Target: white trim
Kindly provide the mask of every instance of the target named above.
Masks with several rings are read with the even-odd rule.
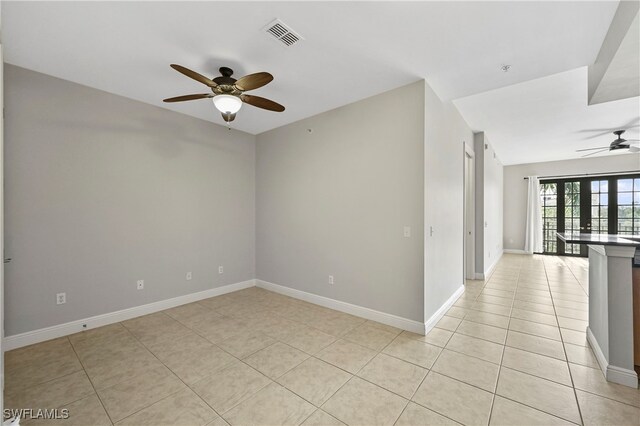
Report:
[[[594,336],[589,327],[586,327],[586,334],[587,340],[591,347],[593,351],[599,365],[604,375],[606,376],[606,371],[608,366],[608,362]]]
[[[466,286],[461,285],[441,307],[425,322],[424,327],[424,333],[427,333],[433,329],[438,321],[444,316],[447,311],[458,299],[464,292]]]
[[[492,264],[484,273],[484,279],[488,279],[490,277],[501,258],[503,256],[504,250],[501,250],[499,254],[496,258]]]
[[[473,140],[471,144],[469,144],[463,140],[464,150],[466,154],[468,154],[471,158],[475,158],[475,154],[473,146]]]
[[[625,369],[620,367],[609,365],[607,369],[606,377],[607,381],[616,383],[636,389],[637,389],[638,385],[638,378],[637,373],[633,370]]]
[[[634,258],[636,250],[636,246],[611,246],[605,245],[604,248],[607,257],[613,257]]]
[[[194,302],[228,293],[255,286],[255,280],[252,279],[207,290],[147,304],[112,312],[53,326],[10,336],[4,337],[2,350],[6,351],[41,342],[87,330],[111,324],[160,311],[185,304]]]
[[[497,258],[494,262],[488,269],[488,270],[483,273],[476,272],[475,275],[475,279],[478,280],[483,280],[488,279],[499,262],[504,253],[508,253],[511,251],[507,250],[502,250]]]
[[[529,254],[531,253],[527,253],[525,250],[515,249],[505,249],[504,248],[503,253],[510,254],[517,254],[524,255]]]
[[[610,257],[614,257],[633,258],[635,254],[636,248],[635,246],[621,246],[603,245],[589,244],[588,247],[598,253],[604,256]]]
[[[593,351],[603,374],[606,380],[612,382],[627,386],[634,388],[638,388],[638,377],[636,371],[614,366],[609,364],[592,332],[588,326],[586,332],[587,340]]]
[[[424,334],[424,325],[420,322],[364,307],[333,299],[265,281],[256,279],[256,286],[268,290],[325,307],[364,318],[398,328],[420,334]]]

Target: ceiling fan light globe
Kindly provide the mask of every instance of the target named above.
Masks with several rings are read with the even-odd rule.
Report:
[[[238,96],[228,95],[223,94],[221,95],[217,95],[213,98],[213,102],[216,108],[222,113],[235,114],[241,109],[242,105],[242,101]]]

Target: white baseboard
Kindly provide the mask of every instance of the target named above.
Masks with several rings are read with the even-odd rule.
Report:
[[[507,254],[518,254],[523,255],[530,254],[525,251],[526,250],[514,249],[504,249],[503,252]]]
[[[626,369],[610,365],[609,365],[607,369],[606,377],[607,381],[620,384],[626,386],[637,389],[638,385],[638,378],[637,374],[634,370]]]
[[[458,288],[444,304],[425,322],[424,327],[424,333],[427,333],[433,329],[439,320],[444,316],[447,311],[458,299],[462,295],[464,291],[464,284]]]
[[[335,310],[364,318],[370,320],[379,322],[390,326],[420,334],[424,334],[424,325],[420,322],[360,306],[314,294],[284,286],[261,280],[256,279],[256,286],[268,290]]]
[[[87,330],[111,324],[193,302],[255,286],[255,280],[252,279],[199,292],[121,310],[53,326],[6,337],[3,340],[3,351],[6,351],[41,342]]]
[[[499,255],[489,268],[483,273],[481,272],[476,272],[475,275],[475,279],[478,280],[484,280],[488,279],[495,268],[499,262],[504,253],[508,253],[510,251],[506,250],[502,250],[499,254]]]
[[[193,302],[255,286],[332,309],[419,334],[423,334],[431,330],[448,309],[452,306],[464,291],[464,286],[460,287],[429,319],[426,323],[416,321],[368,308],[294,289],[280,285],[256,279],[232,284],[156,302],[78,320],[45,328],[5,337],[3,341],[2,350],[6,351],[57,338],[83,331],[119,322]]]
[[[586,334],[587,340],[591,347],[593,351],[599,365],[604,375],[606,376],[606,371],[608,366],[608,362],[603,353],[599,345],[589,327],[586,327]]]
[[[490,278],[490,277],[493,272],[493,271],[499,262],[504,252],[502,249],[499,254],[495,259],[493,263],[485,270],[483,279],[487,279]]]
[[[607,381],[616,383],[634,388],[638,388],[638,377],[636,372],[632,370],[610,365],[589,327],[586,328],[587,340],[593,351],[600,367]]]

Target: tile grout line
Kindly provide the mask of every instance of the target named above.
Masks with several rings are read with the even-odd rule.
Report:
[[[179,380],[203,402],[213,410],[221,419],[223,417],[212,407],[194,390],[186,383],[167,365],[161,360],[160,360],[156,354],[152,352],[150,348],[146,345],[130,330],[123,324],[121,324],[144,348],[174,376]],[[158,400],[142,408],[118,421],[121,421],[134,415],[152,406],[157,403],[175,395],[183,389],[173,392]],[[167,317],[171,318],[175,321],[177,321],[170,316],[165,314]],[[121,383],[125,382],[127,380],[123,380]]]
[[[489,413],[488,424],[492,423],[490,422],[493,415],[493,411],[495,404],[495,400],[497,395],[500,378],[502,370],[502,366],[504,358],[504,353],[506,349],[506,342],[508,331],[505,336],[505,341],[502,347],[502,353],[500,359],[500,364],[498,370],[498,374],[496,378],[496,381],[493,394],[492,396],[491,405]],[[516,277],[516,291],[517,289],[517,281],[519,278],[521,271],[521,267],[518,268],[518,273]],[[510,314],[507,327],[509,327],[511,320],[511,316]],[[510,312],[512,312],[512,308]],[[515,291],[514,294],[515,297]]]
[[[566,349],[564,345],[564,338],[560,330],[560,336],[562,344],[562,348],[566,359],[567,368],[571,382],[574,398],[578,411],[580,419],[582,425],[584,425],[584,420],[578,398],[574,380],[573,379],[573,375],[569,366],[568,355],[567,357]],[[543,258],[543,263],[544,269],[548,279],[547,267]],[[557,313],[555,307],[555,303],[553,306],[554,312],[556,312],[556,320],[557,318]],[[560,329],[559,322],[558,323],[558,328]],[[553,294],[552,296],[552,303],[553,301]]]
[[[408,401],[407,402],[396,421],[396,423],[406,410],[411,402],[416,402],[412,400],[421,386],[432,371],[431,369],[427,369],[420,365],[412,363],[401,358],[399,358],[389,354],[384,354],[386,355],[400,360],[427,370],[427,373],[415,390],[410,398],[407,398],[368,380],[359,376],[360,372],[374,360],[378,355],[382,354],[384,350],[401,336],[402,332],[398,333],[388,344],[381,349],[373,349],[363,346],[356,342],[351,341],[346,338],[348,334],[367,323],[367,320],[362,320],[360,323],[350,328],[339,336],[329,334],[333,339],[338,339],[316,352],[316,354],[311,354],[305,351],[301,351],[309,356],[307,359],[313,358],[318,359],[316,355],[323,351],[327,347],[342,339],[354,344],[365,348],[374,352],[373,357],[368,361],[354,374],[347,372],[351,377],[337,390],[319,406],[312,403],[310,404],[317,408],[309,415],[309,417],[318,410],[324,411],[321,407],[348,383],[352,381],[354,376],[364,381],[404,399]],[[440,357],[445,349],[468,356],[490,362],[472,355],[468,355],[462,352],[459,352],[446,347],[449,343],[454,334],[462,335],[492,343],[497,344],[496,342],[471,335],[467,335],[458,331],[463,321],[476,322],[470,319],[467,319],[468,311],[484,312],[484,313],[496,315],[490,312],[480,311],[473,308],[467,308],[460,306],[456,306],[456,308],[462,309],[464,313],[461,318],[455,317],[460,320],[454,330],[445,330],[452,333],[444,344],[444,347],[439,345],[435,345],[432,343],[426,342],[419,339],[411,339],[419,342],[437,347],[439,351],[432,364],[432,368]],[[513,305],[515,302],[515,296],[519,287],[519,281],[518,279],[523,270],[522,262],[519,267],[514,295],[514,299],[512,301],[512,305],[509,309],[508,324],[506,329],[500,327],[496,327],[505,330],[507,334],[511,331],[533,336],[537,338],[558,342],[557,340],[546,337],[515,330],[510,330],[511,319],[519,319],[513,316],[513,310],[516,309]],[[559,343],[563,345],[563,352],[565,359],[563,360],[569,370],[572,385],[571,386],[574,391],[574,395],[580,416],[580,421],[583,422],[580,405],[577,399],[577,389],[573,381],[573,375],[569,366],[571,364],[580,365],[581,367],[595,369],[587,365],[583,365],[579,363],[573,363],[569,361],[566,351],[566,344],[571,344],[570,342],[565,344],[563,335],[561,332]],[[506,340],[502,345],[502,354],[499,365],[500,369],[493,394],[491,404],[490,415],[489,419],[491,419],[493,412],[494,405],[497,394],[497,389],[499,382],[500,375],[503,365],[504,355],[507,346],[512,347],[514,346],[507,345]],[[220,348],[223,352],[228,353],[235,359],[245,364],[253,370],[257,370],[255,368],[249,365],[242,359],[237,358],[236,356],[219,347],[216,343],[211,341],[196,331],[180,321],[165,313],[169,317],[174,320],[183,325],[188,329],[209,342],[214,346]],[[300,363],[281,374],[277,379],[272,379],[259,371],[258,372],[267,378],[272,383],[276,383],[282,386],[290,392],[298,396],[306,401],[306,400],[281,384],[276,381],[302,363]],[[582,391],[584,392],[605,399],[619,403],[630,407],[639,408],[633,405],[613,398],[589,391]],[[483,286],[476,295],[476,289],[469,293],[472,294],[474,298],[472,303],[477,302],[479,297],[481,297],[483,293],[488,287],[491,281],[486,281]],[[270,347],[278,342],[295,349],[301,350],[278,338],[273,338],[275,342],[252,353],[254,354]],[[554,292],[548,291],[551,295],[553,309],[554,309],[556,321],[556,326],[559,331],[564,328],[560,327],[559,320],[555,307],[555,299]],[[133,337],[144,346],[146,350],[159,360],[173,375],[177,375],[164,362],[160,361],[154,353],[134,335]],[[111,422],[111,418],[98,394],[93,381],[89,378],[91,384],[95,393],[102,405]],[[278,317],[299,324],[316,329],[301,320],[290,320],[289,318],[278,315]],[[527,404],[523,404],[522,402],[514,401],[519,404],[529,407],[534,410],[546,413],[557,418],[562,418],[553,414],[552,414],[538,408],[528,406]],[[526,352],[556,360],[560,359],[553,357],[547,355],[529,351],[525,349],[515,348],[517,349]],[[547,281],[547,286],[550,290],[550,282],[546,264],[543,260],[542,264]],[[87,375],[85,365],[81,362],[73,344],[71,345],[76,357],[79,361],[83,372]],[[532,374],[525,372],[521,372],[524,374],[530,375],[537,378],[554,383],[563,384]],[[230,410],[253,396],[265,388],[261,388],[257,392],[253,393],[248,397],[244,399],[239,403],[233,406]],[[470,384],[458,379],[451,377],[452,380],[459,381],[473,387],[486,391],[486,390]],[[522,321],[526,321],[542,325],[550,325],[543,323],[525,319]],[[151,404],[151,405],[170,397],[173,393]],[[574,278],[577,280],[577,278],[569,266],[566,265],[572,273]],[[193,389],[178,377],[192,392]],[[557,288],[561,288],[560,281],[554,281],[554,283],[558,283]],[[121,324],[129,334],[132,334],[130,330]],[[545,314],[537,311],[529,311],[525,309],[526,311],[541,314]],[[490,324],[478,323],[490,327],[495,327]],[[211,407],[214,413],[218,414],[222,418],[223,418],[216,410]],[[262,332],[258,333],[271,337],[268,333]],[[342,370],[341,368],[330,363],[327,364]],[[205,307],[209,310],[216,312],[213,308]],[[574,319],[575,318],[561,316],[564,318]],[[243,358],[246,359],[252,355],[250,354]],[[224,317],[233,319],[234,317],[222,316]],[[317,329],[321,332],[327,334],[323,330]],[[47,383],[59,378],[56,378],[44,383]],[[500,397],[513,401],[510,398]],[[428,410],[434,411],[427,407],[424,408]],[[449,377],[445,374],[439,373],[446,377]],[[277,308],[272,308],[268,310],[271,311]],[[209,374],[202,379],[204,379],[210,376]],[[484,303],[491,304],[491,302],[482,302]],[[201,399],[202,399],[197,393],[195,394]],[[489,280],[493,277],[493,273],[489,279]],[[500,305],[496,304],[496,306],[503,306],[505,305]],[[493,296],[497,298],[502,296]],[[319,360],[322,362],[327,362],[323,360]],[[204,403],[209,406],[205,400]],[[71,375],[78,372],[70,373]],[[536,302],[528,302],[532,304]],[[140,410],[140,411],[148,407],[148,406]],[[126,417],[128,417],[136,413],[134,413]],[[570,307],[568,309],[575,309]],[[583,345],[576,345],[581,347]],[[514,369],[516,371],[520,371],[515,369]],[[406,337],[410,339],[412,338]],[[505,368],[509,368],[505,366]],[[437,413],[441,415],[443,414]]]
[[[495,401],[495,396],[499,396],[501,397],[530,408],[534,410],[539,411],[557,418],[567,421],[568,420],[561,417],[543,410],[539,408],[533,407],[529,405],[522,402],[511,399],[502,395],[498,395],[497,390],[498,387],[496,383],[496,392],[494,398]],[[553,383],[557,383],[543,378],[533,375],[528,373],[522,372],[521,373],[533,376]],[[502,368],[512,369],[508,367],[502,365],[502,362],[500,368],[500,373],[502,372]],[[511,369],[518,372],[520,370]],[[500,374],[497,381],[499,381]],[[578,406],[577,400],[576,403]],[[507,347],[505,344],[505,348]],[[543,263],[544,266],[544,260]],[[545,274],[546,276],[546,271]],[[517,283],[516,286],[517,288]],[[566,353],[565,356],[566,358]],[[553,357],[548,357],[551,358]],[[492,408],[493,410],[493,405]],[[582,422],[582,417],[581,420]],[[569,422],[572,423],[574,422]]]
[[[104,411],[112,425],[115,424],[109,413],[106,408],[102,399],[98,393],[94,383],[91,378],[87,372],[84,364],[80,358],[77,352],[75,347],[69,338],[67,337],[70,345],[82,368],[82,370],[85,374],[91,385],[93,389],[95,394],[99,401]]]

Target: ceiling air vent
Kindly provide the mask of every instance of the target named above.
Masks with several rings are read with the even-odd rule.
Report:
[[[281,21],[279,19],[275,19],[265,27],[265,31],[272,36],[277,40],[286,46],[289,47],[304,39],[302,37]]]

